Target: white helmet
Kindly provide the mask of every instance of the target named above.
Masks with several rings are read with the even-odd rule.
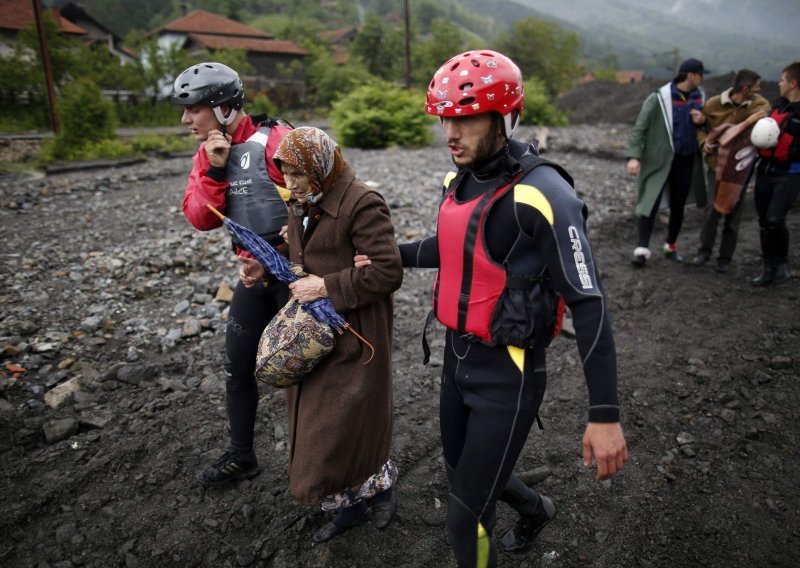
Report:
[[[758,148],[764,149],[776,147],[780,133],[780,129],[776,121],[770,117],[764,117],[757,121],[751,132],[751,143]]]

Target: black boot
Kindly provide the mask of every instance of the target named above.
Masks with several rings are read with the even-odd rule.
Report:
[[[381,530],[387,528],[396,512],[397,506],[397,488],[394,484],[390,489],[384,491],[378,494],[371,499],[370,504],[372,511],[372,520],[375,527]]]
[[[314,542],[318,544],[328,541],[349,529],[364,523],[370,518],[370,509],[366,502],[362,501],[341,510],[332,521],[323,526],[314,533],[313,538]]]
[[[508,553],[521,553],[527,551],[531,546],[533,542],[545,526],[555,517],[556,511],[552,500],[545,496],[540,496],[540,500],[535,513],[531,515],[521,515],[515,527],[507,531],[500,540],[499,547],[504,551]]]
[[[521,553],[529,549],[532,543],[541,531],[555,517],[555,508],[552,501],[547,497],[541,496],[512,475],[498,499],[507,503],[521,515],[515,527],[507,531],[500,539],[499,546],[502,550],[508,553]]]
[[[766,260],[765,259],[763,273],[751,279],[751,285],[756,286],[766,286],[774,282],[773,281],[777,270],[778,265],[770,260]]]
[[[779,284],[787,281],[791,279],[791,273],[787,263],[783,262],[776,266],[772,281],[773,285]]]

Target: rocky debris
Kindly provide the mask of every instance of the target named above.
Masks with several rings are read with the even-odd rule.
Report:
[[[328,518],[315,508],[294,504],[287,491],[286,464],[290,451],[283,392],[263,389],[255,432],[261,475],[221,491],[202,490],[193,482],[195,472],[219,457],[227,442],[223,364],[224,330],[237,267],[224,231],[197,232],[185,220],[180,207],[189,159],[153,160],[112,170],[0,177],[0,222],[5,230],[0,297],[0,468],[5,490],[0,493],[0,564],[12,566],[166,566],[170,565],[311,566],[450,566],[444,532],[448,486],[438,433],[438,395],[444,343],[439,324],[430,327],[431,363],[424,367],[419,346],[422,324],[430,305],[431,270],[408,270],[395,300],[395,457],[401,470],[398,518],[386,532],[365,524],[327,545],[311,547],[310,534]],[[642,271],[632,271],[627,262],[635,234],[633,181],[624,173],[625,125],[549,128],[547,157],[566,165],[590,211],[588,224],[616,330],[623,421],[631,448],[631,462],[615,480],[598,485],[580,461],[580,439],[586,412],[586,389],[570,319],[549,349],[547,393],[540,413],[545,430],[532,429],[516,470],[524,480],[554,498],[560,514],[526,557],[500,558],[500,565],[607,566],[686,566],[708,564],[793,566],[798,555],[799,503],[794,486],[797,388],[795,372],[800,333],[793,310],[799,299],[795,282],[770,290],[753,290],[746,281],[759,264],[756,220],[746,208],[734,270],[726,275],[653,261]],[[440,183],[452,166],[443,147],[428,150],[343,151],[362,177],[387,198],[401,243],[434,233]],[[697,212],[688,209],[682,244],[692,248],[700,228]],[[496,534],[515,524],[517,515],[500,506]],[[536,138],[537,129],[521,128],[520,139]],[[791,215],[792,233],[800,231],[796,215]],[[793,248],[791,263],[800,267],[800,257]]]

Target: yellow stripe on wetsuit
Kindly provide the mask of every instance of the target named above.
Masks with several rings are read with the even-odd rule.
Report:
[[[552,226],[554,222],[553,210],[548,200],[538,188],[528,185],[520,184],[514,188],[514,201],[518,203],[523,203],[528,205],[539,211],[549,223]]]
[[[488,567],[490,548],[489,536],[482,524],[478,523],[477,532],[477,559],[476,568],[484,568]]]

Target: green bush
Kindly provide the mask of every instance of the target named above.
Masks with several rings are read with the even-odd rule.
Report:
[[[115,113],[118,119],[120,126],[133,128],[142,127],[167,126],[179,126],[182,108],[163,101],[156,102],[150,101],[144,101],[137,104],[123,103],[114,103]]]
[[[135,154],[128,143],[118,139],[110,139],[95,141],[87,141],[80,144],[65,147],[63,140],[58,137],[46,141],[43,145],[39,160],[42,165],[62,161],[75,161],[99,159],[110,159],[127,157]]]
[[[264,114],[271,116],[275,116],[277,112],[275,104],[264,94],[259,94],[254,97],[252,101],[246,103],[245,108],[250,115],[253,116]]]
[[[432,139],[431,126],[433,119],[424,113],[423,106],[424,96],[418,92],[409,92],[388,83],[361,86],[335,103],[330,116],[336,138],[344,146],[370,149],[387,147],[393,145],[408,147],[419,147],[429,144]]]
[[[521,121],[522,124],[530,125],[553,126],[566,126],[569,122],[566,115],[552,104],[544,82],[535,77],[533,77],[524,82],[525,101]]]
[[[96,142],[112,139],[116,137],[117,122],[113,104],[102,96],[100,89],[93,83],[85,79],[77,79],[69,84],[64,90],[62,96],[57,104],[61,132],[59,136],[65,144],[81,144],[87,142]]]
[[[116,139],[85,143],[68,153],[59,150],[60,141],[56,138],[45,141],[39,156],[39,164],[44,165],[60,161],[73,161],[103,159],[115,159],[140,156],[150,153],[174,153],[192,151],[197,149],[197,142],[193,136],[177,136],[173,135],[165,136],[157,134],[140,134],[128,139]]]

